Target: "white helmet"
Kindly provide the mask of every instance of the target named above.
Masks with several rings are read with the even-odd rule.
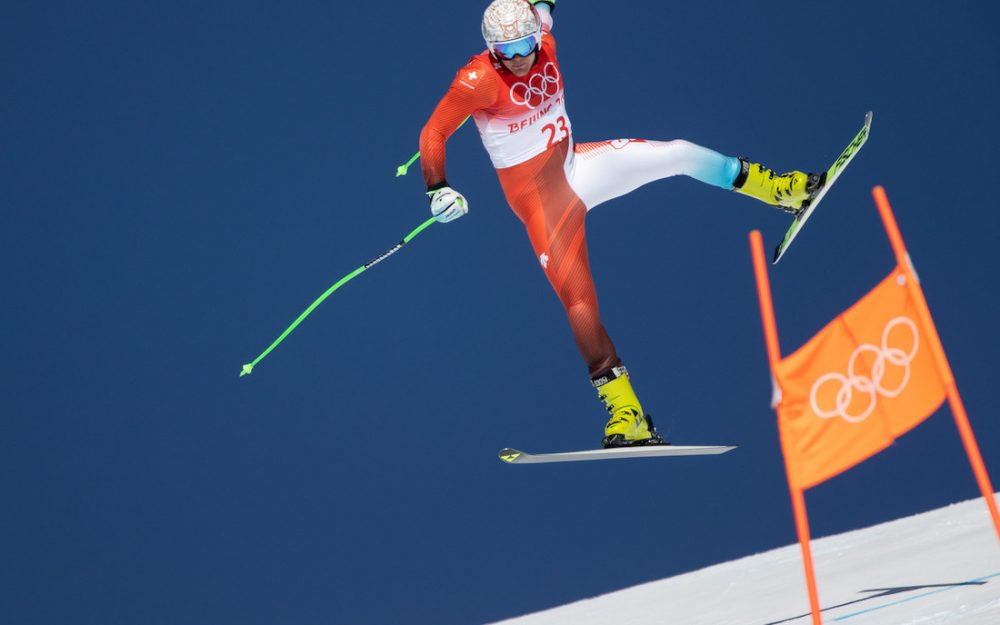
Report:
[[[510,41],[533,35],[540,38],[541,30],[541,20],[535,7],[527,0],[493,0],[484,13],[482,24],[482,33],[488,47],[492,50],[494,43]]]

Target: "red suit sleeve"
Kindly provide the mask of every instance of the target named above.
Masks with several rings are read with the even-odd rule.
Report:
[[[469,64],[459,70],[448,90],[440,101],[422,130],[419,143],[423,176],[428,189],[440,187],[445,183],[445,142],[470,114],[489,107],[495,103],[499,92],[496,82],[499,78],[494,70],[485,63],[474,58]]]

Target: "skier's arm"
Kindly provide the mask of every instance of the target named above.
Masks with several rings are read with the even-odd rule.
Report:
[[[488,67],[482,67],[473,62],[458,72],[450,88],[435,109],[420,135],[421,166],[433,215],[441,222],[451,221],[468,213],[468,203],[462,195],[449,186],[445,176],[445,145],[447,140],[464,121],[470,115],[493,104],[497,98],[498,90]]]
[[[552,31],[553,19],[552,14],[555,9],[555,0],[530,0],[538,12],[542,22],[542,27],[544,31]]]
[[[447,140],[470,114],[494,104],[498,93],[496,85],[486,74],[486,70],[471,63],[458,72],[451,86],[437,106],[422,130],[420,138],[421,165],[424,179],[429,192],[447,186],[445,171],[446,150],[445,145]]]

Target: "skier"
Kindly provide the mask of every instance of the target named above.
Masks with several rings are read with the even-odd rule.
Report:
[[[448,138],[470,114],[475,121],[510,207],[526,227],[531,244],[545,274],[564,307],[579,350],[588,367],[590,379],[609,414],[602,443],[604,447],[665,444],[635,395],[628,373],[600,319],[595,287],[589,267],[584,230],[585,215],[594,207],[655,180],[685,174],[704,183],[745,194],[796,215],[823,186],[825,176],[795,172],[779,175],[746,159],[726,156],[686,141],[617,140],[578,144],[574,143],[552,29],[555,0],[494,0],[485,11],[481,27],[487,48],[459,70],[420,134],[421,162],[432,214],[443,224],[468,213],[469,203],[445,179],[445,145]]]

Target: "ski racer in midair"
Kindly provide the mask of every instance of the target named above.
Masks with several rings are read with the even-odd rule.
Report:
[[[552,29],[555,0],[493,0],[484,13],[481,30],[488,47],[460,69],[420,134],[421,163],[432,213],[441,222],[449,222],[468,213],[468,201],[448,184],[445,174],[445,142],[469,115],[473,117],[511,209],[524,224],[538,262],[564,307],[579,351],[588,367],[590,379],[609,414],[602,443],[606,447],[664,443],[635,395],[628,373],[602,323],[587,254],[584,224],[588,210],[655,180],[682,174],[707,184],[744,194],[796,214],[823,185],[823,176],[796,172],[779,175],[747,159],[727,156],[686,141],[617,140],[577,144],[573,139]]]

